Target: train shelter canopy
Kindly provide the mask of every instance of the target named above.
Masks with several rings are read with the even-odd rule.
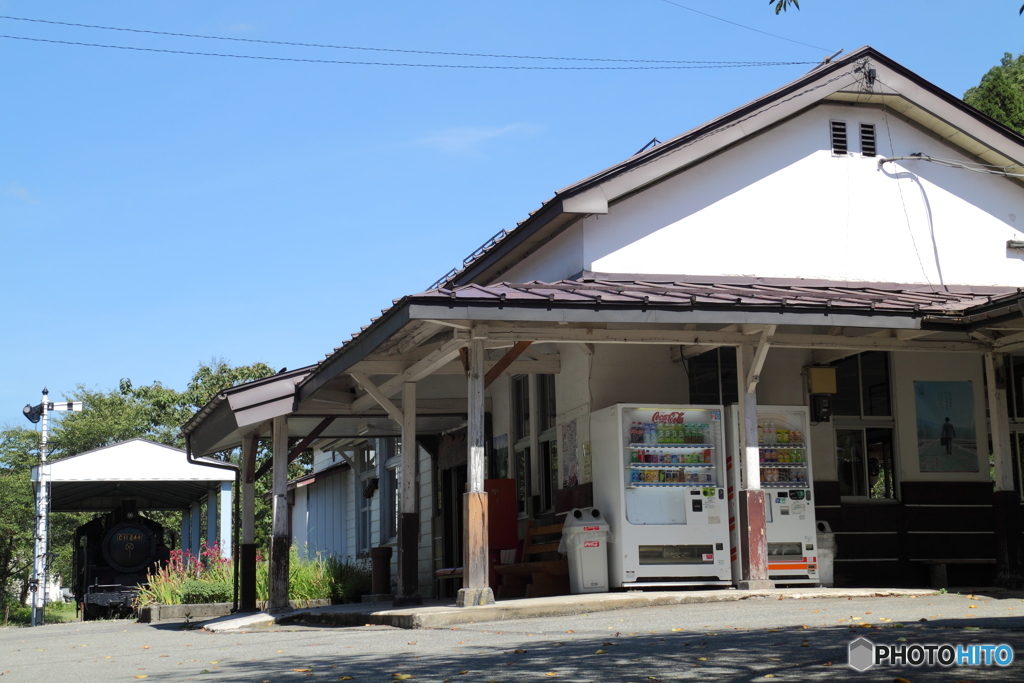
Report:
[[[188,508],[192,503],[203,501],[211,491],[220,491],[221,484],[235,481],[235,468],[228,464],[206,459],[189,460],[183,450],[139,438],[47,463],[48,477],[51,484],[51,510],[55,512],[82,512],[105,511],[115,508],[121,498],[136,499],[139,510],[166,510]],[[39,481],[39,466],[32,470],[33,483]]]

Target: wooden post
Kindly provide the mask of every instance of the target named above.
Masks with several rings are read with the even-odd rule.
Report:
[[[495,601],[488,580],[487,494],[484,490],[484,342],[486,335],[486,327],[478,326],[473,329],[469,350],[468,404],[468,482],[469,490],[464,496],[464,511],[463,588],[458,591],[457,605],[461,607],[490,604]]]
[[[737,349],[737,375],[740,384],[739,405],[739,442],[746,489],[739,491],[741,577],[733,577],[738,588],[745,590],[769,589],[775,586],[768,578],[766,523],[766,511],[764,493],[761,489],[759,462],[759,447],[757,437],[757,414],[756,381],[749,383],[743,381],[751,375],[751,369],[754,365],[754,348],[740,345]]]
[[[417,511],[416,469],[417,465],[416,404],[416,383],[406,381],[403,385],[402,404],[402,445],[400,478],[401,492],[400,498],[401,504],[398,522],[398,592],[393,601],[395,607],[423,604],[422,598],[418,592],[418,557],[419,517]]]
[[[1005,356],[1001,354],[985,353],[984,359],[995,481],[993,500],[994,526],[996,549],[996,584],[1012,590],[1024,587],[1024,543],[1022,537],[1020,502],[1013,483],[1012,459],[1006,390],[1006,367]]]
[[[273,418],[273,438],[272,539],[270,554],[270,565],[268,594],[270,611],[285,610],[289,608],[289,558],[290,542],[288,525],[287,488],[288,429],[286,416]]]
[[[258,440],[251,435],[242,439],[241,509],[241,546],[239,550],[240,611],[245,612],[257,611],[256,575],[255,512],[255,475],[256,451]]]

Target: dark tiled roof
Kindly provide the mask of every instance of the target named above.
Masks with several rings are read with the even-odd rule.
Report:
[[[1018,290],[1010,288],[933,287],[876,283],[849,283],[784,281],[722,278],[715,282],[652,279],[616,280],[597,278],[546,283],[537,281],[521,284],[503,283],[487,286],[473,284],[454,288],[441,287],[410,297],[413,301],[427,303],[441,300],[483,304],[505,303],[514,305],[607,306],[711,309],[735,307],[745,309],[832,309],[836,311],[941,315],[959,315],[971,308],[997,302],[1000,298],[1017,295]]]

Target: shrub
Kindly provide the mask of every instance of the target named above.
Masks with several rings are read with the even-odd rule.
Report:
[[[331,557],[326,560],[332,579],[332,586],[331,599],[342,599],[357,600],[366,594],[370,594],[371,586],[371,574],[370,569],[366,561],[351,562],[345,559]]]
[[[208,579],[187,579],[182,583],[180,597],[182,604],[197,604],[231,602],[233,598],[233,584],[224,582],[207,580]]]

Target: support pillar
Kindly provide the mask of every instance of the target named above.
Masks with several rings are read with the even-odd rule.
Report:
[[[484,490],[484,342],[487,329],[483,326],[476,326],[473,330],[469,348],[468,409],[468,482],[469,490],[464,496],[463,588],[458,591],[457,602],[458,607],[493,604],[494,598],[488,579],[487,494]]]
[[[272,534],[268,593],[269,611],[283,611],[289,608],[289,560],[290,540],[288,530],[288,510],[286,492],[287,487],[288,431],[286,416],[273,418],[273,435],[272,472],[273,476],[272,501]]]
[[[416,417],[416,383],[406,381],[403,385],[402,404],[402,443],[400,481],[400,498],[401,504],[398,522],[398,590],[393,602],[394,607],[421,605],[423,601],[418,591],[418,557],[419,517],[417,510],[416,470],[417,462]]]
[[[239,551],[240,611],[245,612],[257,611],[256,575],[255,512],[255,467],[257,439],[250,436],[242,439],[241,507],[241,543]]]
[[[221,557],[230,559],[233,553],[231,532],[233,527],[232,520],[232,503],[233,499],[232,486],[231,482],[222,482],[219,496],[220,500],[219,511],[219,541],[221,553]]]
[[[201,517],[202,507],[201,503],[197,501],[192,503],[190,512],[191,516],[189,549],[194,561],[199,561],[201,548]]]
[[[206,544],[208,549],[218,542],[218,537],[217,533],[218,527],[218,491],[211,489],[207,495],[207,519]]]
[[[738,588],[742,590],[772,589],[774,585],[768,578],[768,564],[766,526],[766,511],[764,493],[761,489],[759,462],[759,447],[757,437],[757,410],[756,387],[759,368],[755,369],[755,354],[762,363],[765,356],[759,351],[756,355],[754,348],[749,346],[739,346],[737,350],[738,377],[741,391],[739,398],[739,439],[745,488],[739,492],[739,520],[741,564],[741,576],[734,579]]]
[[[986,353],[984,359],[995,480],[993,499],[994,526],[996,551],[996,584],[1007,589],[1018,589],[1024,586],[1024,540],[1022,532],[1020,503],[1018,495],[1014,490],[1011,446],[1006,391],[1006,363],[1004,354]]]
[[[184,508],[181,512],[180,540],[179,545],[181,551],[186,552],[191,550],[191,519],[190,508]]]

